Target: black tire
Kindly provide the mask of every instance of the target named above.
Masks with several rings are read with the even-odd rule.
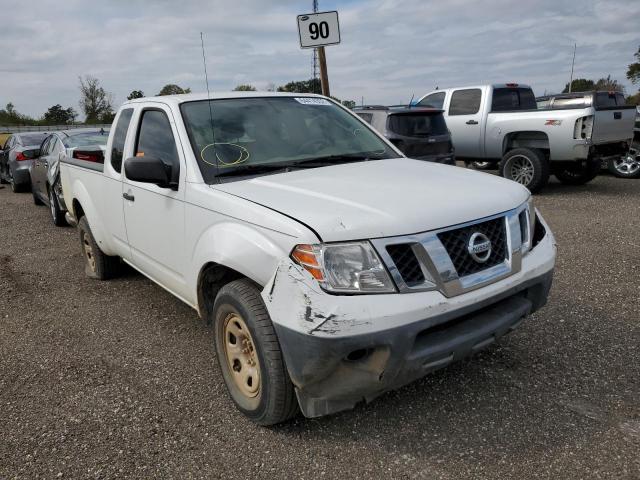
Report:
[[[44,205],[44,204],[41,199],[37,196],[36,192],[32,188],[32,191],[33,201],[35,205],[40,206]]]
[[[119,257],[109,256],[102,252],[96,242],[93,236],[86,217],[83,216],[78,223],[78,228],[80,240],[82,248],[82,253],[85,260],[85,273],[91,278],[102,280],[107,280],[118,276],[121,266]]]
[[[259,288],[249,279],[239,279],[225,285],[217,294],[212,314],[215,333],[215,345],[218,361],[228,392],[238,409],[256,424],[263,425],[271,425],[283,422],[295,416],[298,411],[298,405],[293,385],[290,379],[273,325],[261,297]],[[234,345],[240,340],[228,331],[227,324],[235,322],[239,316],[242,321],[242,333],[246,326],[250,334],[248,337],[251,355],[257,356],[257,369],[259,373],[259,382],[256,393],[252,396],[245,394],[238,385],[241,381],[240,373],[245,364],[230,357],[228,343]],[[242,340],[242,345],[246,347],[246,335]]]
[[[55,190],[54,186],[50,186],[47,188],[49,199],[49,205],[50,211],[54,225],[61,227],[68,225],[65,218],[65,213],[60,207]]]
[[[557,165],[554,165],[554,169],[553,173],[560,182],[569,185],[582,185],[587,183],[594,179],[600,172],[602,167],[602,163],[600,159],[589,159],[583,162],[557,162]]]
[[[631,179],[640,178],[640,145],[634,145],[626,154],[619,159],[610,160],[607,166],[609,171],[615,176],[621,178],[629,178]]]
[[[548,182],[550,174],[549,162],[543,152],[539,149],[517,148],[507,152],[503,157],[499,165],[499,171],[501,176],[521,184],[527,188],[533,193],[540,191]]]
[[[16,184],[12,174],[9,171],[9,183],[11,187],[12,192],[15,193],[19,193],[23,191],[23,189],[22,185],[18,184]]]

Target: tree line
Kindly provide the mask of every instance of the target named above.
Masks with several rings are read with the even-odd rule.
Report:
[[[113,100],[113,95],[104,89],[96,77],[88,75],[78,77],[80,95],[79,106],[85,117],[84,123],[88,124],[103,123],[111,123],[115,115]],[[66,125],[75,124],[78,114],[74,108],[70,107],[65,108],[60,104],[53,105],[39,118],[33,118],[18,112],[13,103],[9,102],[4,109],[0,109],[0,125]],[[598,80],[581,78],[571,81],[571,92],[599,90],[625,92],[624,86],[609,75]],[[277,87],[273,84],[269,84],[265,90],[270,91],[302,93],[321,93],[320,79],[313,78],[308,80],[292,81]],[[636,61],[629,64],[626,74],[627,79],[634,85],[640,86],[640,46],[634,56]],[[157,94],[158,96],[191,93],[191,88],[183,88],[175,84],[166,84]],[[633,105],[640,105],[640,88],[636,93],[627,97],[627,103]],[[257,91],[252,84],[240,84],[235,87],[234,91]],[[140,90],[133,90],[126,99],[144,98],[145,94]],[[349,108],[355,107],[356,103],[352,100],[341,100],[333,96],[332,98]],[[567,93],[569,89],[569,83],[567,83],[562,93]]]

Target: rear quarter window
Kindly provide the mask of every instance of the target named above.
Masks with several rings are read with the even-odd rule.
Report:
[[[463,90],[457,90],[453,92],[450,103],[449,110],[449,115],[471,115],[479,112],[481,100],[481,89],[465,89]]]
[[[494,112],[508,111],[531,110],[537,109],[537,104],[532,90],[528,88],[494,88],[493,94],[491,111]]]
[[[128,131],[133,111],[132,108],[122,110],[115,129],[111,152],[111,164],[115,171],[119,173],[121,172],[123,159],[124,149],[127,131]]]
[[[368,123],[371,124],[373,119],[373,114],[371,113],[359,113],[358,111],[357,115]]]

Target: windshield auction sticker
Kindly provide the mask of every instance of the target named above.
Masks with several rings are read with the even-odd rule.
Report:
[[[302,104],[307,105],[321,105],[325,106],[328,105],[332,105],[330,104],[332,103],[325,99],[320,98],[302,97],[295,97],[295,100]]]

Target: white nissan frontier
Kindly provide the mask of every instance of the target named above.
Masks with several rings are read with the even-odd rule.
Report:
[[[229,393],[239,410],[260,425],[284,422],[300,410],[307,418],[349,409],[487,347],[517,327],[525,317],[545,305],[552,281],[556,252],[554,237],[532,202],[529,190],[515,182],[481,172],[407,158],[354,113],[328,98],[307,94],[236,92],[227,94],[166,96],[128,101],[117,112],[103,160],[67,159],[61,166],[62,185],[70,222],[77,223],[87,275],[102,280],[115,277],[124,261],[195,309],[214,328],[216,357]]]

